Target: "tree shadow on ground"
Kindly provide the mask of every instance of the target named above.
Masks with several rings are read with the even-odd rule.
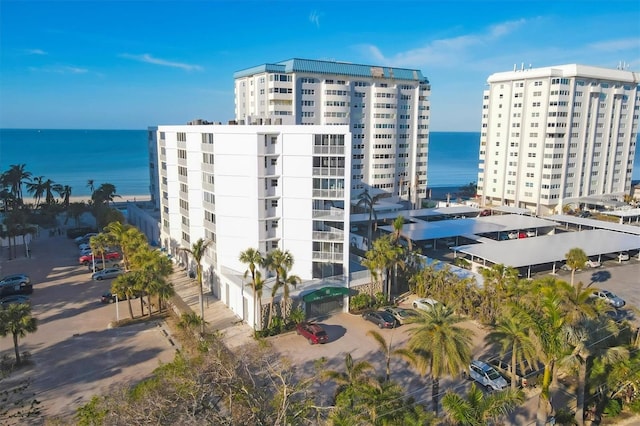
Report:
[[[596,283],[600,283],[605,282],[611,279],[611,277],[612,277],[610,272],[606,270],[601,270],[591,274],[591,282],[589,285]]]

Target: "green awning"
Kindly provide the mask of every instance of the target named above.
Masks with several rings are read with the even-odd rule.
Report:
[[[324,299],[342,295],[349,295],[349,289],[342,287],[325,287],[314,291],[303,296],[303,302],[308,303],[318,301]]]

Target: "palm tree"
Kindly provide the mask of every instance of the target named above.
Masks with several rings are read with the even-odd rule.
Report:
[[[166,282],[167,277],[171,274],[173,268],[170,260],[158,250],[152,250],[149,246],[145,246],[137,250],[132,257],[132,270],[137,273],[138,281],[138,289],[141,294],[147,294],[149,310],[149,316],[151,316],[151,296],[156,295],[162,292],[166,295],[170,294],[173,289],[171,285]],[[141,295],[141,309],[143,307]]]
[[[199,289],[199,296],[200,312],[202,320],[201,328],[201,332],[203,335],[205,331],[204,312],[204,302],[203,287],[202,260],[206,253],[208,246],[212,244],[212,240],[205,240],[200,238],[193,244],[191,248],[181,248],[180,251],[190,254],[196,264],[196,276]]]
[[[565,332],[566,318],[562,308],[562,297],[555,287],[544,285],[535,289],[531,297],[523,299],[518,303],[514,304],[512,309],[515,315],[520,315],[525,324],[529,327],[531,340],[535,347],[539,358],[544,365],[544,370],[539,398],[537,414],[537,424],[545,424],[552,408],[550,402],[550,386],[555,373],[556,362],[564,353],[566,346]]]
[[[575,271],[584,267],[588,259],[587,255],[582,249],[578,248],[572,248],[569,252],[565,254],[566,261],[566,265],[570,268],[571,272],[571,285],[574,286],[574,281]]]
[[[368,226],[368,242],[367,249],[370,249],[373,239],[373,218],[377,219],[377,215],[375,211],[374,206],[378,199],[378,195],[373,197],[369,194],[368,189],[365,189],[358,197],[359,201],[357,203],[355,207],[363,207],[369,213]]]
[[[403,215],[399,215],[393,222],[393,226],[392,241],[395,244],[400,244],[401,239],[404,239],[410,252],[412,249],[412,242],[410,238],[403,233],[404,219]]]
[[[245,280],[250,273],[251,275],[251,285],[253,293],[254,319],[254,329],[256,329],[256,320],[258,316],[256,312],[257,305],[258,291],[257,277],[260,277],[260,272],[255,269],[261,267],[265,264],[265,260],[257,249],[249,248],[248,249],[240,253],[239,258],[240,262],[248,265],[248,269],[244,273]],[[261,288],[259,293],[262,293]]]
[[[336,393],[336,400],[340,399],[348,401],[348,405],[352,408],[354,404],[358,386],[364,384],[374,385],[377,381],[368,373],[375,369],[368,361],[361,361],[355,364],[350,353],[347,353],[345,357],[345,372],[339,371],[329,370],[322,372],[322,378],[334,381],[338,386]]]
[[[501,348],[500,357],[510,352],[511,354],[510,373],[512,390],[516,390],[518,380],[516,372],[517,367],[520,366],[520,371],[525,371],[525,362],[529,365],[533,365],[537,359],[535,348],[528,334],[528,329],[520,318],[513,316],[504,316],[498,323],[493,331],[486,335],[485,341],[498,344]]]
[[[290,287],[296,288],[295,287],[302,282],[301,278],[296,275],[288,275],[288,270],[284,269],[281,276],[280,280],[276,282],[272,290],[272,296],[274,296],[281,287],[283,290],[282,309],[283,317],[285,316],[285,312],[287,309],[287,302],[290,296]]]
[[[378,344],[381,351],[385,358],[385,382],[389,382],[391,377],[391,370],[390,365],[392,356],[396,355],[405,359],[411,358],[411,355],[406,349],[402,348],[392,350],[392,338],[387,342],[385,338],[378,332],[374,330],[367,331],[367,335],[371,336]]]
[[[68,208],[70,203],[70,198],[72,193],[72,189],[70,185],[65,185],[60,188],[59,194],[61,198],[62,196],[62,203],[65,208]]]
[[[33,195],[35,202],[35,208],[37,209],[40,203],[40,201],[45,194],[45,185],[44,176],[40,176],[32,179],[32,181],[26,183],[26,189],[29,194]]]
[[[270,328],[273,315],[273,305],[276,292],[282,286],[281,281],[282,277],[292,268],[294,262],[293,255],[287,250],[283,251],[280,249],[275,249],[267,255],[264,263],[268,270],[275,272],[276,277],[272,291],[272,295],[270,303],[268,325]],[[286,290],[288,296],[288,290]]]
[[[110,234],[104,233],[100,233],[100,234],[93,236],[89,239],[89,244],[91,249],[94,256],[94,265],[95,263],[95,256],[100,256],[102,260],[103,269],[106,268],[105,254],[110,247],[115,243],[114,237]]]
[[[449,418],[458,424],[473,426],[482,426],[493,423],[498,421],[500,417],[508,414],[514,410],[518,406],[524,402],[524,392],[513,389],[495,393],[485,394],[473,383],[464,398],[453,392],[448,391],[443,398],[442,403],[443,407]]]
[[[416,326],[409,331],[411,336],[406,347],[417,357],[414,363],[424,375],[427,364],[433,380],[432,390],[433,410],[437,416],[438,408],[439,380],[443,375],[455,376],[466,369],[471,359],[472,332],[457,325],[463,320],[454,314],[452,310],[440,303],[427,310],[420,311],[419,316],[413,321]]]
[[[87,186],[89,189],[92,196],[95,190],[94,181],[93,179],[89,179],[87,182]]]
[[[11,165],[9,170],[6,173],[6,181],[10,187],[13,195],[17,203],[22,204],[23,200],[23,195],[22,188],[23,182],[31,180],[32,173],[25,170],[26,164],[19,164],[17,165]]]
[[[112,184],[108,183],[104,183],[92,192],[92,200],[96,206],[97,205],[108,204],[113,201],[115,197],[121,197],[116,192],[116,187]]]
[[[112,282],[111,288],[111,292],[119,297],[117,298],[125,297],[128,303],[128,307],[131,319],[135,318],[134,317],[131,303],[131,299],[136,295],[136,291],[137,285],[138,280],[135,273],[125,273],[116,277]]]
[[[28,304],[10,304],[4,308],[0,308],[0,336],[6,336],[10,333],[13,337],[13,341],[16,359],[16,364],[20,365],[21,361],[18,344],[20,338],[25,337],[27,333],[31,333],[37,331],[37,322],[35,318],[31,316],[31,306]]]
[[[44,182],[45,194],[45,204],[49,207],[55,203],[55,199],[54,192],[59,193],[62,191],[62,186],[54,182],[50,179],[48,179]]]
[[[365,258],[362,262],[363,266],[368,268],[374,280],[378,280],[379,276],[382,280],[383,291],[388,300],[390,300],[391,291],[390,278],[391,271],[398,265],[404,267],[402,258],[403,250],[400,246],[393,244],[389,235],[386,235],[375,240],[372,249],[366,252]]]
[[[146,237],[136,228],[130,225],[121,223],[118,220],[110,223],[104,228],[107,233],[120,248],[122,252],[122,259],[124,267],[127,271],[129,268],[129,257],[139,248],[147,244]]]
[[[559,365],[578,370],[578,384],[576,390],[576,407],[575,420],[579,426],[584,425],[585,391],[588,374],[587,372],[590,358],[600,358],[607,364],[611,364],[629,359],[629,350],[622,346],[618,346],[615,338],[621,330],[613,323],[601,318],[597,320],[585,318],[574,326],[567,327],[566,332],[567,340],[572,349],[571,353],[560,360]]]

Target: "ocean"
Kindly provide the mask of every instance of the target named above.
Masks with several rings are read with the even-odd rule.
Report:
[[[87,180],[92,179],[96,187],[103,183],[114,184],[118,194],[122,196],[149,195],[149,162],[146,130],[76,130],[0,129],[0,172],[7,171],[12,164],[25,164],[27,169],[34,177],[42,176],[62,185],[72,186],[72,196],[90,196]],[[461,186],[477,181],[480,132],[431,132],[428,159],[428,183],[432,191],[432,198],[441,198],[444,194],[457,192]],[[633,179],[640,180],[640,144],[637,143]]]
[[[5,172],[12,164],[26,164],[25,169],[35,177],[42,176],[59,184],[72,186],[72,196],[90,196],[90,190],[87,185],[88,180],[93,180],[95,188],[104,183],[110,183],[116,186],[116,193],[122,196],[148,195],[150,183],[149,170],[149,159],[146,130],[76,130],[0,129],[0,171]]]

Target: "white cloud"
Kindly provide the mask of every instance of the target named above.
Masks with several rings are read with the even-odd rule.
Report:
[[[24,54],[29,55],[47,55],[47,52],[44,51],[40,49],[26,49],[25,51],[24,49]]]
[[[385,63],[392,66],[409,67],[457,65],[466,61],[469,54],[475,48],[489,44],[512,33],[522,26],[527,22],[524,18],[497,24],[487,27],[482,33],[462,35],[450,38],[434,40],[424,46],[398,53],[391,57],[386,57],[376,45],[363,45],[364,49],[375,61]]]
[[[309,16],[309,21],[317,27],[319,28],[320,26],[320,20],[321,14],[314,10],[311,13]]]
[[[640,38],[629,38],[625,39],[611,40],[601,42],[593,43],[587,46],[588,48],[600,51],[606,51],[610,52],[612,51],[635,50],[636,53],[640,48]]]
[[[36,72],[54,73],[61,74],[85,74],[89,72],[88,69],[75,66],[63,65],[51,65],[53,66],[37,67],[30,67],[29,70]]]
[[[129,59],[135,60],[141,62],[157,65],[182,69],[186,71],[199,71],[203,70],[202,66],[190,64],[170,61],[154,57],[149,54],[136,55],[128,54],[123,54],[119,56]]]

